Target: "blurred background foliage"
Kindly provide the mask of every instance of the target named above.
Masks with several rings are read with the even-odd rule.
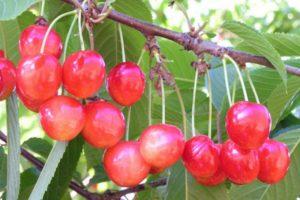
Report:
[[[179,32],[185,32],[189,31],[187,22],[177,5],[177,2],[185,8],[193,25],[197,27],[205,24],[204,33],[204,38],[209,39],[221,45],[233,47],[240,43],[242,39],[220,27],[224,22],[233,20],[242,22],[260,32],[267,33],[279,32],[300,35],[300,4],[298,0],[213,0],[180,0],[173,2],[166,0],[125,0],[117,0],[112,4],[114,9],[127,14]],[[260,98],[261,102],[267,105],[273,117],[273,125],[272,136],[276,136],[291,130],[298,130],[300,126],[300,98],[299,93],[300,83],[299,79],[288,75],[288,87],[284,88],[278,73],[274,70],[255,65],[249,65],[250,72]],[[164,39],[158,39],[163,53],[169,61],[168,68],[173,74],[182,94],[189,122],[191,118],[192,90],[194,75],[194,71],[189,64],[196,59],[192,53],[183,51],[182,47]],[[92,148],[88,144],[84,144],[83,151],[72,179],[88,187],[90,191],[103,192],[108,189],[114,190],[119,188],[109,181],[100,162],[103,151]],[[21,130],[21,140],[22,146],[30,151],[40,159],[45,161],[54,142],[46,136],[40,126],[37,114],[27,110],[20,102],[19,119]],[[98,25],[95,29],[96,49],[104,56],[108,70],[121,60],[121,53],[119,49],[119,38],[111,32],[116,32],[116,24],[108,19],[102,25]],[[218,58],[207,58],[212,65],[211,73],[213,84],[213,101],[214,105],[213,122],[213,133],[216,134],[216,117],[218,113],[222,116],[223,139],[227,139],[224,130],[224,118],[228,105],[225,93],[223,72]],[[207,133],[208,109],[208,101],[205,77],[200,77],[198,84],[196,114],[196,127],[198,132]],[[130,138],[135,140],[147,125],[148,115],[147,107],[149,86],[144,96],[132,109],[132,122],[130,126]],[[127,60],[137,61],[145,41],[142,35],[136,31],[122,25],[125,40]],[[182,128],[182,120],[179,103],[177,97],[172,88],[166,87],[166,95],[167,122],[174,124]],[[21,198],[26,199],[35,183],[38,173],[33,166],[22,158]],[[33,22],[39,10],[39,4],[36,4],[17,18],[19,32]],[[46,6],[47,19],[51,20],[59,14],[71,9],[68,5],[61,6],[61,0],[48,0]],[[153,122],[161,122],[161,101],[159,96],[152,87],[153,95],[153,108],[152,112]],[[168,187],[175,191],[175,186],[181,179],[182,167],[176,166],[159,176],[167,176],[171,172],[175,172],[176,177],[171,175],[171,183]],[[231,88],[237,82],[236,100],[243,99],[241,89],[232,66],[228,64]],[[71,16],[59,21],[55,27],[64,40],[71,20]],[[153,199],[161,197],[165,187],[156,191],[151,190],[139,194],[139,199]],[[197,186],[203,198],[213,194],[218,194],[227,196],[226,186],[222,185],[219,189],[203,191]],[[5,104],[3,100],[0,104],[0,130],[6,132],[6,113]],[[74,30],[72,35],[68,53],[74,52],[79,49],[77,30]],[[298,58],[300,52],[291,56],[282,56],[283,60],[296,67],[300,66]],[[143,57],[142,66],[144,72],[148,73],[150,67],[148,55]],[[75,192],[67,192],[62,199],[82,199]],[[0,172],[0,193],[4,191],[5,181]],[[255,101],[248,82],[244,77],[250,99]],[[111,100],[103,87],[98,93],[102,97]],[[0,171],[5,171],[5,160],[1,159]],[[170,199],[181,199],[180,195],[176,197],[176,193],[166,197]],[[16,50],[14,54],[14,63],[18,62],[18,56]],[[0,154],[4,154],[6,147],[0,147]],[[188,136],[192,127],[188,122]],[[9,22],[0,22],[2,27]],[[127,110],[123,109],[126,117]],[[158,177],[150,177],[151,180]]]

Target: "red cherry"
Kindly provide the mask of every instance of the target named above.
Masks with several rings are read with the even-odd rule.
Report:
[[[0,58],[4,58],[5,56],[5,54],[3,50],[0,50]]]
[[[243,149],[232,141],[230,140],[229,140],[224,143],[222,148],[220,157],[221,163],[222,168],[229,180],[237,184],[246,184],[251,182],[256,179],[257,176],[259,171],[259,164],[258,151],[256,150],[247,150]]]
[[[259,150],[260,170],[258,175],[258,179],[263,182],[269,184],[273,184],[278,182],[282,179],[283,179],[287,172],[289,167],[290,161],[290,157],[289,153],[288,148],[285,144],[271,139],[265,141],[265,143],[261,146]]]
[[[219,166],[219,156],[218,151],[216,146],[210,138],[205,135],[199,135],[192,138],[186,142],[184,150],[182,157],[184,165],[191,174],[196,177],[209,177],[213,176],[216,172]]]
[[[115,101],[121,105],[125,106],[129,106],[135,103],[140,99],[143,94],[145,87],[145,77],[143,73],[138,65],[132,62],[123,62],[115,66],[109,73],[107,80],[107,89],[110,95]]]
[[[122,138],[125,132],[125,119],[122,112],[116,107],[110,103],[100,100],[101,101],[92,102],[85,106],[86,116],[86,122],[82,134],[85,140],[93,146],[99,148],[107,148],[112,146],[119,142]]]
[[[17,87],[16,91],[19,98],[25,107],[30,110],[34,112],[38,112],[39,111],[39,107],[45,102],[43,101],[35,100],[27,99],[18,89]]]
[[[41,124],[48,136],[56,140],[63,141],[68,141],[72,139],[78,135],[83,128],[85,121],[85,114],[83,106],[76,100],[70,97],[64,96],[56,96],[47,101],[43,104],[40,107],[39,113],[40,119]]]
[[[228,110],[226,118],[226,126],[227,132],[231,140],[240,146],[245,149],[256,149],[260,147],[268,137],[269,135],[271,124],[271,117],[266,107],[260,104],[249,102],[237,102]]]
[[[160,173],[164,171],[166,169],[164,168],[157,168],[152,166],[149,173],[153,175],[159,174]]]
[[[16,73],[14,65],[10,60],[4,58],[0,58],[0,101],[5,99],[11,94],[15,87],[16,83]]]
[[[101,55],[96,52],[89,50],[84,51],[79,51],[72,54],[67,58],[63,66],[63,83],[67,91],[73,95],[81,98],[85,98],[89,97],[93,95],[98,91],[102,84],[104,79],[105,73],[105,64],[103,59]]]
[[[62,70],[61,66],[58,61],[54,56],[44,54],[40,54],[35,56],[22,59],[18,66],[17,71],[17,85],[18,89],[22,94],[25,98],[34,101],[40,101],[38,102],[44,101],[56,95],[57,91],[61,84],[62,78]]]
[[[107,174],[112,181],[118,185],[124,187],[133,187],[137,185],[146,178],[148,174],[150,169],[150,165],[144,160],[140,153],[140,147],[139,142],[133,141],[123,141],[110,148],[107,149],[104,155],[103,161],[104,163],[104,168]]]
[[[199,183],[205,186],[215,186],[220,184],[224,182],[226,179],[227,178],[225,174],[222,169],[221,165],[219,165],[218,169],[213,176],[206,178],[201,178],[203,177],[196,178],[198,183]],[[222,146],[222,144],[218,144],[216,145],[218,152],[219,156],[220,155]]]
[[[148,163],[152,166],[158,168],[166,168],[177,162],[180,158],[183,152],[185,142],[184,141],[184,137],[180,129],[179,130],[176,126],[164,124],[159,124],[157,125],[153,125],[144,130],[139,140],[140,142],[140,150],[143,157],[146,161]]]
[[[19,41],[19,51],[22,57],[33,56],[39,54],[41,50],[42,43],[48,28],[47,26],[32,25],[23,30],[22,32]],[[49,33],[45,46],[44,54],[49,54],[54,56],[57,58],[59,58],[62,52],[62,48],[63,48],[62,42],[60,36],[52,29]]]

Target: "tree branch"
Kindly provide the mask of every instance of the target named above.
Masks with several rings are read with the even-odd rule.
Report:
[[[147,36],[159,36],[173,41],[183,46],[185,49],[193,51],[197,55],[203,53],[207,53],[219,57],[223,56],[225,52],[227,54],[240,64],[252,63],[262,65],[271,68],[275,67],[264,57],[251,54],[244,52],[234,50],[230,48],[220,46],[213,42],[193,37],[187,33],[182,33],[170,30],[147,22],[137,19],[116,11],[112,9],[107,18],[123,24],[133,28],[139,31]],[[288,65],[285,65],[288,73],[300,76],[300,68],[293,67]],[[72,5],[77,7],[71,2],[75,0],[61,0]],[[103,8],[104,7],[99,7],[97,12],[101,13]]]
[[[152,188],[164,185],[166,184],[166,179],[160,179],[156,181],[155,181],[145,184],[141,184],[135,187],[126,189],[119,191],[114,192],[108,191],[103,194],[99,194],[90,192],[88,191],[83,187],[79,184],[74,181],[71,181],[69,185],[70,188],[75,191],[82,196],[89,200],[118,200],[123,196],[130,193],[133,193],[141,191],[147,189],[147,186]],[[21,155],[24,157],[34,165],[37,169],[41,171],[43,169],[44,163],[38,159],[28,151],[21,147]],[[0,132],[0,138],[3,142],[7,143],[7,138],[5,134],[1,131]]]

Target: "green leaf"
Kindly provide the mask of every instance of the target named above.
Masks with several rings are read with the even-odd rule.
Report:
[[[171,168],[171,175],[168,182],[168,189],[167,200],[196,200],[194,199],[201,200],[209,200],[207,199],[213,200],[213,199],[217,200],[221,199],[224,200],[229,199],[225,185],[225,184],[213,187],[206,187],[202,186],[196,182],[192,176],[188,174],[181,162],[179,162]]]
[[[44,158],[47,158],[51,150],[52,146],[49,142],[43,139],[39,138],[30,138],[30,139],[26,141],[21,145],[26,149],[28,149],[33,152],[38,154]]]
[[[289,78],[287,83],[288,83],[286,88],[283,84],[278,85],[273,91],[269,97],[267,101],[267,105],[272,117],[272,127],[274,128],[278,122],[281,118],[284,112],[292,102],[294,99],[299,93],[300,89],[299,84],[300,86],[300,78],[298,77],[292,76],[294,77]]]
[[[7,174],[6,176],[7,168],[7,156],[4,151],[4,148],[2,147],[0,147],[0,191],[2,191],[6,186],[6,182]]]
[[[83,149],[84,149],[84,153],[87,163],[87,169],[93,168],[101,163],[102,157],[104,150],[102,149],[98,149],[93,147],[87,143],[85,143]]]
[[[0,16],[0,20],[9,20],[14,19],[22,13],[32,5],[38,1],[36,0],[24,0],[20,1],[16,0],[0,0],[0,11],[1,9]]]
[[[47,189],[47,188],[51,181],[54,175],[62,157],[67,147],[68,143],[69,142],[60,142],[58,141],[53,147],[49,155],[41,173],[35,185],[31,194],[30,195],[29,200],[42,199],[43,196]]]
[[[73,173],[75,172],[77,164],[79,160],[83,147],[84,141],[81,135],[79,135],[69,143],[67,148],[57,168],[54,176],[50,183],[46,192],[43,198],[45,200],[59,200],[64,195],[68,188],[69,182],[71,181]]]
[[[225,22],[222,27],[234,33],[244,40],[244,41],[248,47],[249,46],[252,50],[254,50],[256,54],[263,56],[269,60],[273,65],[277,71],[280,75],[285,85],[286,85],[287,79],[287,73],[283,62],[282,62],[279,54],[270,43],[264,36],[264,35],[249,27],[244,24],[237,22],[232,21],[230,22]]]
[[[31,192],[38,178],[39,172],[36,168],[29,168],[27,169],[21,173],[21,184],[20,189],[19,200],[26,199],[28,199]]]
[[[20,163],[20,132],[18,114],[18,106],[17,97],[15,92],[13,92],[6,102],[7,120],[7,133],[8,131],[7,140],[8,151],[7,160],[7,199],[17,199],[19,193],[20,185],[20,171],[19,167]]]
[[[300,167],[300,129],[295,129],[297,130],[292,130],[285,133],[280,134],[279,136],[274,139],[285,143],[289,146],[291,158],[291,164],[285,178],[278,183],[273,185],[269,185],[256,181],[254,183],[241,186],[233,185],[230,194],[231,198],[237,200],[280,200],[284,199],[288,200],[292,200],[296,199],[296,197],[300,195],[300,173],[299,175]]]

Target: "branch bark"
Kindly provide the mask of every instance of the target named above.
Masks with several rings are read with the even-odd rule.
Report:
[[[123,196],[127,194],[132,193],[138,192],[144,190],[148,187],[156,187],[161,186],[166,184],[166,179],[160,179],[156,181],[155,181],[145,184],[141,184],[135,187],[126,189],[119,191],[113,191],[115,192],[108,191],[103,194],[99,194],[90,192],[86,190],[86,189],[76,182],[75,181],[71,181],[69,185],[70,189],[74,190],[75,191],[79,194],[84,197],[88,200],[118,200]],[[21,147],[21,155],[34,165],[37,169],[41,171],[43,169],[44,163],[38,159],[28,151]],[[1,140],[5,143],[7,143],[7,137],[1,130],[0,133],[0,140]]]
[[[207,53],[215,56],[220,57],[225,53],[232,57],[236,62],[240,64],[251,63],[262,65],[271,68],[275,67],[264,57],[255,55],[240,51],[237,51],[230,48],[220,46],[213,42],[192,37],[187,33],[182,33],[171,30],[149,23],[132,17],[116,11],[112,9],[108,16],[108,18],[112,20],[123,24],[133,28],[139,31],[147,36],[157,36],[165,38],[173,41],[183,46],[187,50],[192,50],[197,56],[201,53]],[[288,65],[285,65],[288,73],[295,75],[300,76],[300,68],[293,67]],[[74,0],[61,0],[76,7],[73,3]],[[101,13],[103,8],[104,7],[99,7],[97,12]]]

